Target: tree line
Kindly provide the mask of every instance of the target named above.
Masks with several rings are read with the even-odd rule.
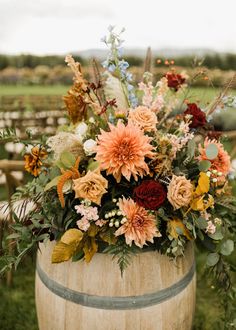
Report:
[[[65,65],[64,56],[50,55],[44,56],[40,56],[28,54],[14,55],[8,55],[0,54],[0,70],[4,69],[8,67],[23,68],[23,67],[30,68],[34,68],[40,65],[45,65],[49,67],[53,67],[59,65]],[[225,54],[215,53],[217,54],[210,54],[206,55],[202,58],[197,59],[192,56],[179,56],[175,58],[175,65],[186,67],[190,67],[194,65],[198,65],[200,63],[206,67],[210,69],[218,68],[222,70],[236,70],[236,54],[231,53]],[[126,60],[129,62],[130,66],[142,66],[144,61],[143,58],[135,56],[126,56]],[[155,57],[153,61],[154,66],[161,66],[165,65],[166,58],[162,57]],[[89,65],[90,61],[79,56],[74,56],[75,60],[80,62],[84,66]]]

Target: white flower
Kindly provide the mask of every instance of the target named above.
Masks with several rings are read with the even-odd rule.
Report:
[[[86,134],[88,130],[88,125],[84,122],[80,122],[82,123],[79,123],[75,129],[75,133],[78,137],[81,142],[82,142],[82,141]]]
[[[94,153],[95,153],[94,149],[96,145],[97,144],[95,140],[91,139],[87,140],[86,140],[83,145],[84,150],[86,155],[88,156],[93,154]]]
[[[94,124],[95,123],[95,119],[92,117],[90,117],[89,120],[90,123]]]
[[[231,165],[234,171],[236,171],[236,159],[233,159],[231,163]]]

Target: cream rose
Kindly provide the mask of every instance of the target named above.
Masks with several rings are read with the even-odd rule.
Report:
[[[88,130],[88,125],[84,122],[80,122],[82,123],[79,123],[75,129],[75,133],[80,141],[81,143],[82,141],[86,135]]]
[[[143,106],[140,106],[134,109],[130,109],[128,117],[128,121],[136,125],[141,129],[145,131],[145,132],[156,131],[157,119],[157,118],[154,112],[148,108]]]
[[[107,192],[108,182],[100,173],[99,169],[94,170],[96,171],[88,171],[88,173],[84,176],[78,179],[74,180],[73,179],[74,186],[73,188],[75,192],[75,198],[82,198],[87,199],[99,205],[101,204],[101,199],[103,195]]]
[[[177,176],[173,175],[172,179],[168,187],[168,190],[167,197],[169,201],[175,209],[178,209],[184,206],[188,206],[189,205],[192,198],[193,189],[193,185],[191,184],[190,180],[187,180],[185,176]]]
[[[95,140],[91,139],[87,140],[86,140],[83,145],[84,150],[86,155],[89,156],[93,154],[94,152],[95,154],[95,150],[94,149],[97,144]]]

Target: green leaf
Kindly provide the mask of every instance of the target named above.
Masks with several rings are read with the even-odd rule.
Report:
[[[199,163],[199,167],[198,165],[200,171],[203,172],[207,172],[208,170],[211,166],[211,162],[208,160],[203,160]]]
[[[208,235],[209,237],[215,240],[222,240],[224,236],[223,235],[221,231],[217,231],[213,234]]]
[[[202,242],[204,240],[204,236],[201,230],[198,230],[197,233],[197,235],[200,239]]]
[[[61,173],[59,168],[57,167],[52,167],[50,171],[49,176],[50,180],[51,180],[60,175]]]
[[[99,167],[99,162],[97,161],[92,161],[90,162],[89,163],[89,164],[87,168],[87,170],[93,171]]]
[[[196,143],[194,139],[193,139],[189,141],[187,147],[188,154],[190,158],[193,158],[195,154]]]
[[[218,263],[219,259],[219,254],[217,253],[210,253],[207,257],[207,266],[211,266],[210,267],[214,266]]]
[[[231,254],[233,252],[234,248],[234,242],[231,240],[230,239],[226,240],[226,241],[222,243],[220,253],[223,255],[227,256]]]
[[[18,233],[14,233],[8,236],[7,237],[8,240],[13,239],[15,239],[20,237],[22,236]]]
[[[218,154],[218,149],[216,144],[212,143],[208,145],[206,149],[206,155],[208,159],[212,160],[216,158]]]
[[[195,219],[195,223],[196,225],[199,229],[206,229],[207,225],[207,222],[205,218],[201,217],[197,218],[199,219]]]
[[[72,262],[75,262],[80,260],[84,257],[84,253],[83,250],[80,250],[80,251],[74,254],[72,258]]]
[[[117,241],[117,237],[114,234],[115,230],[112,228],[110,228],[107,230],[99,233],[99,237],[100,236],[102,240],[110,245],[112,244],[115,245]]]
[[[53,187],[56,186],[61,176],[58,176],[53,179],[45,186],[44,191],[48,191],[49,190]]]
[[[71,153],[66,151],[62,153],[60,157],[60,161],[63,165],[63,167],[68,169],[74,166],[76,160],[74,155]]]

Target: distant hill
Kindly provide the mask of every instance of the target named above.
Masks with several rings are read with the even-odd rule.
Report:
[[[160,49],[152,49],[152,52],[153,56],[158,57],[156,56],[171,58],[169,57],[174,58],[182,56],[192,56],[190,55],[202,57],[207,54],[208,55],[216,55],[214,54],[218,53],[210,49],[180,49],[162,48]],[[72,54],[75,55],[81,56],[83,58],[87,59],[93,57],[100,59],[105,59],[107,54],[107,50],[99,49],[87,49],[89,50],[79,51],[73,51]],[[126,48],[123,55],[128,56],[145,57],[146,53],[146,49],[142,48]]]

